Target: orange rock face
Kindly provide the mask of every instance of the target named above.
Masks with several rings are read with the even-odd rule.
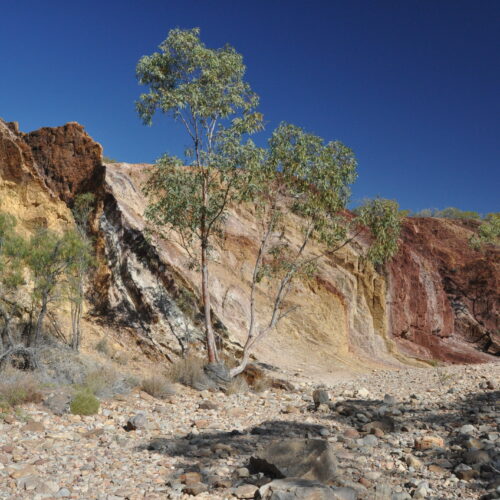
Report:
[[[24,140],[31,149],[34,158],[40,172],[44,177],[49,187],[66,202],[71,202],[75,195],[87,192],[96,192],[102,185],[104,170],[102,162],[102,147],[89,136],[81,125],[75,122],[71,122],[61,127],[52,128],[46,127],[24,135]]]
[[[480,351],[498,355],[500,351],[499,318],[500,250],[492,247],[480,252],[472,249],[468,241],[477,222],[433,218],[408,218],[404,226],[400,251],[389,266],[389,300],[390,304],[389,323],[390,332],[404,352],[426,358],[434,358],[454,362],[477,362],[484,359]]]

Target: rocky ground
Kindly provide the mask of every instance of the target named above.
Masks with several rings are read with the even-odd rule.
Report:
[[[328,387],[296,381],[295,390],[272,389],[259,393],[224,394],[178,387],[176,394],[165,400],[159,400],[137,390],[102,402],[99,415],[82,417],[64,413],[58,416],[42,403],[28,405],[0,415],[0,498],[11,499],[73,498],[78,499],[107,499],[222,498],[289,498],[402,500],[411,498],[450,499],[500,498],[500,415],[499,411],[500,363],[484,365],[378,371],[342,380]],[[270,472],[259,472],[258,459],[270,451],[275,442],[289,442],[322,443],[331,461],[322,461],[329,479],[319,483],[311,481],[275,481],[268,486]],[[289,467],[298,466],[305,456],[297,456]]]

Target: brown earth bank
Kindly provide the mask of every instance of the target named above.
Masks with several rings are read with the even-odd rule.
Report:
[[[384,271],[375,269],[361,259],[365,243],[357,240],[331,258],[321,261],[315,280],[296,283],[288,301],[297,307],[257,349],[256,356],[259,360],[299,373],[304,370],[326,376],[347,369],[360,370],[436,359],[454,363],[474,363],[494,360],[500,351],[499,328],[499,249],[491,247],[481,252],[472,249],[467,243],[476,223],[432,218],[407,218],[403,227],[400,251]],[[73,224],[69,206],[77,194],[92,191],[98,198],[93,228],[100,265],[89,288],[89,321],[133,332],[136,341],[147,354],[174,359],[190,343],[201,343],[202,331],[198,276],[188,265],[185,253],[177,242],[145,238],[143,214],[146,202],[140,190],[148,166],[122,163],[102,164],[102,147],[88,136],[81,125],[74,123],[23,134],[14,123],[0,122],[0,210],[16,215],[24,232],[40,225],[58,230]],[[249,209],[240,206],[229,213],[225,248],[215,248],[211,282],[215,326],[221,343],[231,350],[241,346],[248,320],[248,286],[252,261],[256,253],[257,230],[255,218]],[[261,316],[269,315],[272,287],[261,286],[257,300]],[[291,214],[288,223],[295,224]],[[310,252],[318,248],[313,243]]]

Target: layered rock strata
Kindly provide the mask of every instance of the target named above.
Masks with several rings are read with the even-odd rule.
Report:
[[[499,249],[491,247],[480,252],[472,249],[467,241],[475,228],[473,223],[431,218],[406,219],[403,230],[400,251],[386,269],[379,272],[362,260],[365,243],[360,240],[321,262],[314,280],[297,281],[288,300],[289,306],[296,307],[280,324],[276,332],[262,343],[257,353],[259,359],[278,365],[300,366],[313,363],[322,371],[370,366],[374,367],[418,360],[438,359],[454,362],[477,362],[489,360],[500,351],[498,322],[499,310]],[[44,128],[29,134],[19,132],[17,125],[0,121],[0,210],[16,214],[24,231],[40,226],[59,229],[72,224],[70,207],[76,195],[89,191],[96,194],[97,200],[93,228],[100,265],[93,278],[91,294],[97,319],[133,328],[144,348],[171,357],[202,338],[198,275],[189,265],[187,256],[174,237],[164,240],[146,235],[143,214],[146,203],[141,190],[148,166],[119,163],[103,165],[101,147],[88,136],[80,125],[72,123],[56,128]],[[225,246],[214,250],[210,288],[212,294],[215,324],[220,342],[232,347],[243,344],[249,309],[248,287],[258,239],[257,223],[251,210],[241,206],[229,213]],[[262,319],[271,313],[273,285],[263,285],[258,291],[257,306]],[[292,241],[299,241],[298,230],[291,235]],[[290,214],[288,224],[298,227]],[[320,249],[313,244],[309,252]]]

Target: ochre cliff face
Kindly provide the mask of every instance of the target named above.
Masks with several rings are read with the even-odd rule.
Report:
[[[400,252],[381,274],[362,259],[365,243],[358,240],[322,262],[314,279],[296,282],[287,303],[295,308],[279,325],[278,329],[258,347],[257,356],[262,361],[294,369],[313,364],[321,373],[338,369],[386,366],[419,360],[440,359],[453,362],[479,362],[493,359],[491,355],[499,353],[498,321],[499,301],[498,290],[499,272],[498,249],[491,248],[485,253],[472,250],[467,242],[473,227],[446,219],[407,219],[403,230]],[[110,164],[103,167],[101,157],[102,149],[75,123],[25,134],[20,133],[15,125],[0,121],[0,209],[18,216],[23,229],[29,230],[38,225],[60,229],[73,223],[69,208],[76,194],[93,191],[99,201],[93,228],[100,264],[91,288],[95,311],[106,321],[133,329],[144,350],[169,356],[180,354],[185,342],[201,342],[203,338],[198,275],[188,264],[187,256],[177,242],[145,237],[143,214],[146,202],[140,190],[148,165]],[[221,342],[231,349],[242,344],[248,322],[249,300],[248,286],[257,249],[258,234],[256,220],[250,210],[240,207],[229,213],[225,248],[215,248],[211,269],[211,290],[216,330]],[[258,289],[257,306],[261,319],[269,316],[272,304],[273,286],[268,284]],[[300,234],[292,229],[290,239],[298,243]],[[291,215],[288,221],[292,228],[298,227]],[[308,252],[321,250],[312,244]]]
[[[31,149],[36,164],[40,173],[45,179],[48,186],[66,202],[71,202],[75,196],[82,193],[98,191],[102,186],[104,171],[102,160],[102,147],[88,136],[81,125],[75,122],[71,122],[61,127],[53,128],[46,127],[24,135],[23,139]]]
[[[492,247],[479,251],[473,250],[468,242],[476,223],[434,218],[411,218],[406,220],[403,230],[401,249],[389,266],[390,295],[390,331],[402,351],[425,358],[434,358],[456,362],[481,361],[484,357],[480,351],[498,355],[500,351],[499,322],[500,250]]]
[[[19,132],[15,123],[6,123],[0,120],[0,211],[6,212],[16,216],[21,230],[27,233],[37,227],[45,227],[55,230],[59,230],[72,224],[72,217],[69,209],[49,188],[45,178],[40,174],[31,149],[24,139],[24,135]]]

